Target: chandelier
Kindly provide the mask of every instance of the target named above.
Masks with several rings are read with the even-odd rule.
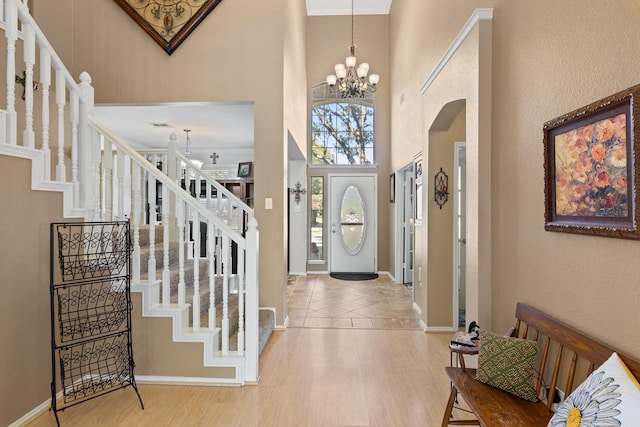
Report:
[[[369,69],[369,63],[362,63],[356,67],[356,62],[355,51],[357,47],[354,43],[354,1],[352,0],[351,27],[351,45],[349,46],[350,56],[346,57],[345,64],[335,64],[335,74],[327,76],[326,81],[331,91],[334,91],[340,94],[342,98],[363,98],[366,92],[374,93],[379,79],[379,74],[370,74],[367,84],[367,76]]]

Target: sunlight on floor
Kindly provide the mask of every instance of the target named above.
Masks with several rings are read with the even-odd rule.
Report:
[[[334,279],[327,275],[310,275],[306,276],[297,276],[295,280],[289,287],[287,306],[289,317],[288,327],[333,328],[403,329],[420,329],[419,314],[413,307],[410,290],[405,286],[393,283],[388,276],[383,275],[376,279],[364,281],[347,281]]]

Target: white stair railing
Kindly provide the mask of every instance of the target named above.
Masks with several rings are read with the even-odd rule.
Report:
[[[102,194],[111,195],[112,212],[101,212],[102,220],[108,220],[131,211],[133,246],[132,265],[139,271],[132,271],[132,275],[140,280],[146,275],[154,274],[156,270],[140,271],[140,257],[139,230],[141,225],[149,223],[150,230],[156,219],[155,201],[151,192],[145,203],[150,206],[144,216],[142,188],[156,187],[156,182],[162,185],[162,214],[165,238],[169,228],[167,210],[175,209],[179,265],[177,285],[170,283],[169,274],[165,275],[169,250],[167,243],[163,243],[163,257],[165,261],[162,282],[162,305],[170,305],[166,297],[177,286],[178,306],[190,306],[192,310],[190,325],[194,331],[202,330],[200,323],[201,312],[209,313],[209,323],[204,329],[219,332],[221,338],[220,355],[245,356],[248,365],[245,369],[245,379],[249,381],[258,380],[248,375],[257,375],[258,297],[249,295],[257,290],[257,225],[254,216],[244,218],[247,222],[246,227],[239,227],[235,217],[218,217],[204,204],[190,192],[184,189],[171,177],[158,168],[156,159],[164,154],[154,154],[149,158],[137,152],[114,134],[94,120],[90,119],[93,140],[105,146],[101,167],[121,167],[120,163],[124,163],[124,177],[131,176],[131,208],[122,207],[121,189],[115,190],[113,180],[107,180],[105,186],[112,187],[111,191],[104,187]],[[229,297],[237,288],[239,300],[243,303],[237,326],[238,334],[235,351],[230,351]],[[201,281],[199,276],[201,259],[201,238],[205,239],[203,247],[208,248],[204,256],[208,265],[209,301],[201,300]],[[216,303],[214,296],[217,277],[221,277],[222,297],[222,317],[220,324],[216,324]],[[192,278],[187,286],[185,271],[188,258],[193,264]],[[243,204],[229,192],[231,198],[218,200],[233,205]],[[251,208],[237,209],[248,215],[253,213]],[[232,245],[236,247],[237,257],[232,257]],[[101,176],[111,176],[113,172],[103,171]],[[223,188],[216,181],[207,185]],[[127,204],[128,197],[124,197],[124,204]],[[120,164],[113,165],[113,159]]]
[[[4,28],[7,43],[6,74],[6,109],[0,112],[0,153],[32,159],[32,185],[34,189],[64,191],[64,215],[81,217],[88,221],[130,218],[132,225],[133,241],[132,276],[135,281],[155,282],[156,262],[154,249],[144,272],[140,270],[142,246],[140,236],[141,225],[149,225],[149,246],[155,246],[155,228],[158,222],[155,212],[156,184],[161,184],[162,204],[160,211],[163,228],[161,294],[160,307],[173,307],[170,296],[177,289],[178,307],[192,307],[193,315],[189,323],[192,331],[202,333],[199,312],[209,313],[209,323],[204,330],[221,336],[221,344],[217,351],[218,357],[244,357],[241,382],[258,380],[258,233],[253,211],[216,182],[198,173],[192,163],[173,148],[173,153],[157,153],[150,159],[142,156],[109,130],[93,119],[93,88],[88,73],[81,73],[80,83],[76,83],[28,11],[25,0],[1,0],[0,28]],[[177,246],[182,252],[189,243],[195,272],[200,272],[200,262],[207,262],[209,299],[201,302],[200,273],[194,273],[194,284],[185,284],[184,251],[180,257],[179,284],[171,284],[169,264],[171,239],[177,239]],[[237,326],[238,334],[237,351],[230,351],[228,306],[230,290],[237,286],[241,315]],[[205,182],[205,203],[183,190],[177,181],[178,171],[183,169],[190,176],[194,173],[196,183]],[[223,319],[216,323],[215,278],[221,276]],[[15,107],[22,95],[16,81],[24,82],[24,110]],[[40,106],[35,107],[34,98],[36,90],[40,90],[42,101]],[[17,59],[15,46],[22,41],[23,58]],[[34,70],[39,70],[39,85],[34,84]],[[168,174],[156,167],[159,162],[163,163]],[[237,256],[231,256],[232,245],[237,251]],[[192,240],[185,234],[185,230],[196,237]],[[204,255],[200,253],[201,246],[207,248]],[[193,295],[186,292],[188,287],[193,288]],[[18,133],[18,123],[25,127]],[[180,230],[176,238],[172,230]],[[153,212],[144,209],[153,205]],[[54,97],[49,94],[53,85]],[[223,360],[220,365],[229,366]],[[205,231],[202,235],[200,223]]]

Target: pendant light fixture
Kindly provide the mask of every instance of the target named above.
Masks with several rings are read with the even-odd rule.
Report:
[[[342,98],[363,98],[366,92],[372,93],[375,92],[379,79],[379,74],[370,74],[367,83],[367,78],[369,67],[369,63],[362,63],[356,67],[356,60],[355,51],[357,47],[354,42],[354,0],[352,0],[351,25],[351,44],[349,47],[350,56],[346,57],[345,64],[336,64],[334,68],[336,74],[328,75],[326,80],[327,84],[331,90],[339,93]]]

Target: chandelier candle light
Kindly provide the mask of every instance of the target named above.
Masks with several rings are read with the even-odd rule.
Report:
[[[346,59],[344,64],[335,64],[335,74],[327,76],[326,81],[330,89],[336,90],[341,94],[342,98],[363,98],[366,92],[374,93],[379,79],[379,74],[371,74],[367,84],[367,76],[369,69],[369,63],[362,63],[356,67],[356,62],[355,51],[357,47],[354,42],[354,0],[352,0],[351,45],[349,46],[350,54]]]

